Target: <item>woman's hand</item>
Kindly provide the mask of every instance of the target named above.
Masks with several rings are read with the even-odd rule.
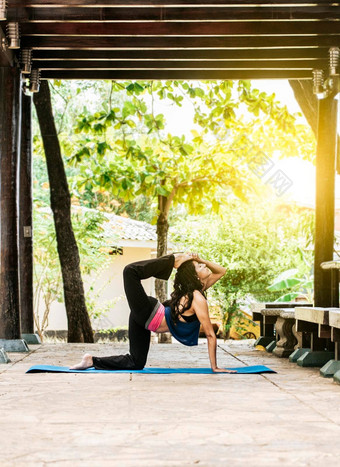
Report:
[[[205,262],[200,258],[198,253],[196,253],[190,252],[192,253],[188,253],[192,256],[191,257],[193,260],[199,262],[197,263]]]
[[[230,370],[218,368],[216,368],[212,370],[215,373],[237,373],[237,371],[235,370]]]

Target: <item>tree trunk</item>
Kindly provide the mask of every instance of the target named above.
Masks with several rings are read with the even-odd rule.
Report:
[[[169,226],[167,218],[167,214],[164,210],[166,200],[163,196],[159,196],[159,204],[160,214],[157,220],[157,257],[159,257],[167,254],[167,238]],[[167,282],[162,280],[156,279],[155,282],[155,289],[156,295],[160,302],[164,302],[167,298]],[[171,333],[160,333],[158,336],[158,343],[171,343]]]
[[[52,109],[50,93],[48,81],[42,81],[39,93],[34,94],[34,102],[38,117],[44,147],[50,186],[51,207],[53,212],[57,241],[57,246],[61,267],[64,290],[65,303],[68,322],[68,342],[93,342],[93,333],[86,307],[83,284],[81,276],[79,253],[71,222],[71,208],[70,195],[59,143],[56,131]]]
[[[166,214],[163,212],[161,212],[157,220],[157,257],[161,257],[167,254],[167,238],[169,225],[168,223]],[[157,298],[163,303],[167,298],[167,292],[166,285],[167,285],[166,281],[156,279],[155,284],[155,290]]]

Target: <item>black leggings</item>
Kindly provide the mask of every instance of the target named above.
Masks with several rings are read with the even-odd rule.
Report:
[[[126,369],[143,369],[146,363],[150,344],[150,331],[145,328],[145,324],[159,301],[156,298],[147,296],[145,291],[140,281],[152,277],[165,280],[169,278],[173,268],[175,259],[173,255],[167,255],[159,258],[132,263],[126,266],[123,273],[125,293],[130,307],[129,326],[128,336],[129,336],[129,354],[106,357],[93,357],[93,366],[97,369],[113,370]]]

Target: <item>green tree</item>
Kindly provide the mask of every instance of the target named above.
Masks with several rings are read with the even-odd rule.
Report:
[[[185,205],[188,212],[197,214],[209,211],[218,212],[223,197],[236,196],[245,199],[248,193],[259,190],[259,179],[250,172],[248,165],[258,153],[271,153],[279,147],[283,156],[292,154],[298,147],[304,157],[311,158],[313,145],[304,128],[297,128],[295,117],[290,115],[285,107],[280,106],[274,98],[251,88],[248,81],[239,81],[235,90],[233,81],[203,82],[192,85],[185,82],[138,82],[112,83],[111,91],[120,95],[120,107],[113,107],[106,105],[102,111],[91,114],[85,111],[80,117],[75,131],[79,135],[75,151],[69,159],[79,170],[76,180],[78,196],[82,197],[82,192],[107,192],[128,202],[142,195],[154,203],[155,220],[157,224],[158,244],[157,252],[159,256],[167,252],[168,219],[171,207],[175,205]],[[180,108],[185,98],[194,106],[194,123],[200,124],[201,130],[194,132],[189,142],[185,137],[166,134],[166,123],[164,115],[155,111],[156,103],[163,100]],[[235,114],[242,103],[255,116],[249,123]],[[163,298],[164,290],[157,284],[158,295]],[[265,120],[258,118],[259,114],[266,116]]]
[[[44,148],[49,179],[51,207],[54,219],[58,253],[60,261],[64,290],[65,303],[68,321],[68,342],[93,342],[93,333],[89,316],[86,307],[83,284],[80,269],[79,250],[74,235],[71,219],[71,206],[69,189],[53,115],[49,85],[47,81],[42,81],[39,93],[34,94],[34,101]]]
[[[224,276],[209,292],[211,300],[217,302],[221,310],[221,316],[226,334],[237,317],[239,307],[245,300],[268,301],[275,301],[282,292],[268,288],[282,271],[298,266],[298,270],[305,271],[306,267],[305,261],[311,254],[308,247],[312,233],[312,229],[306,230],[300,223],[304,218],[311,227],[313,214],[307,211],[302,213],[293,209],[288,213],[278,209],[278,201],[268,198],[264,201],[258,198],[253,198],[248,204],[236,199],[228,203],[221,211],[219,216],[211,216],[206,223],[201,218],[191,217],[185,223],[176,222],[172,230],[172,237],[178,244],[197,252],[203,257],[223,265],[228,270]],[[305,255],[300,256],[303,250]]]

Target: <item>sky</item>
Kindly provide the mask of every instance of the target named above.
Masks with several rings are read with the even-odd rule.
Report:
[[[291,185],[284,194],[289,200],[293,200],[300,204],[311,206],[315,206],[315,166],[309,162],[296,157],[289,158],[275,161],[275,170],[281,170],[291,181]],[[288,80],[257,80],[252,82],[253,87],[270,94],[275,93],[276,99],[286,106],[291,113],[302,113],[300,108],[295,98],[293,91],[290,86]],[[191,126],[186,130],[183,124],[184,119],[191,123],[193,113],[189,108],[182,111],[187,115],[187,119],[178,118],[178,111],[172,112],[170,111],[166,113],[167,126],[169,127],[169,131],[174,134],[189,134]],[[340,207],[340,176],[336,176],[336,196],[339,200]],[[299,123],[307,123],[303,116],[298,119]]]
[[[286,173],[291,179],[293,183],[287,194],[293,199],[303,204],[307,204],[311,206],[315,206],[315,167],[312,163],[296,158],[291,158],[282,160],[278,162],[278,167]],[[302,112],[294,96],[294,94],[287,80],[259,80],[255,82],[258,87],[269,92],[275,92],[277,98],[281,103],[286,104],[291,113]],[[336,175],[336,206],[340,206],[340,175]],[[303,121],[307,123],[303,116]]]

